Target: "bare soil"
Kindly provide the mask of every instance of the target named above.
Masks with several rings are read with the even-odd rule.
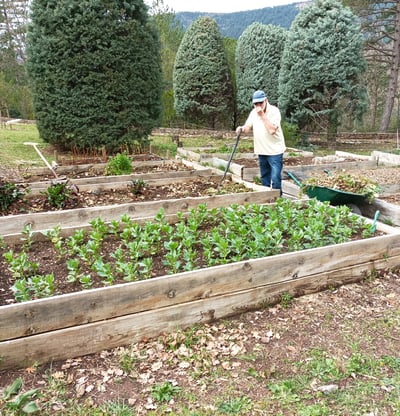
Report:
[[[137,188],[128,186],[124,189],[95,190],[91,191],[79,191],[79,188],[71,187],[71,192],[70,197],[66,200],[61,209],[67,209],[82,208],[147,201],[158,200],[164,200],[188,197],[193,197],[240,192],[248,192],[252,190],[242,185],[226,180],[220,185],[220,180],[209,180],[203,177],[183,183],[172,183],[168,185],[157,186],[145,184]],[[60,208],[51,205],[46,194],[42,194],[31,196],[28,193],[23,199],[15,202],[11,205],[7,211],[0,213],[0,215],[15,215],[29,213],[35,213],[59,210]]]

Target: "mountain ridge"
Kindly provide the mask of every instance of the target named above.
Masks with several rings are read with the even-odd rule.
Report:
[[[294,19],[301,9],[312,3],[312,1],[308,0],[285,5],[268,7],[252,10],[228,13],[189,12],[176,12],[176,16],[178,20],[182,25],[185,31],[189,27],[191,23],[201,16],[208,16],[214,19],[218,24],[221,34],[226,37],[238,39],[244,30],[251,24],[255,22],[274,25],[289,29]]]

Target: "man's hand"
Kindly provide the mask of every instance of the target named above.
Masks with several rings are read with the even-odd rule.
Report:
[[[256,105],[255,108],[258,115],[261,116],[264,114],[264,110],[262,105]]]

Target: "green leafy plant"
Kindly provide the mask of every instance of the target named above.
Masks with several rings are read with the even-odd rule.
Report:
[[[291,305],[293,301],[294,298],[292,294],[285,292],[286,293],[282,293],[280,297],[280,305],[281,305],[283,309],[288,309]]]
[[[64,208],[67,202],[74,198],[74,192],[71,187],[65,180],[61,182],[55,182],[50,185],[43,193],[47,198],[50,205],[55,208]]]
[[[142,194],[144,187],[145,189],[146,183],[143,179],[139,178],[141,179],[132,180],[128,187],[131,193],[135,194],[133,195],[138,195]]]
[[[180,387],[175,385],[171,382],[170,381],[166,381],[166,382],[159,384],[157,384],[152,387],[151,394],[154,399],[159,402],[168,402],[176,395],[181,391]]]
[[[21,240],[23,241],[23,245],[24,249],[29,250],[33,243],[33,240],[34,232],[32,229],[32,224],[28,224],[26,225],[25,225],[22,231],[23,238],[22,236]]]
[[[130,158],[128,157],[126,153],[119,153],[114,156],[110,158],[105,169],[105,175],[118,175],[131,174],[133,170],[132,162]]]
[[[0,212],[6,212],[13,203],[23,198],[25,194],[25,192],[22,187],[14,183],[7,181],[0,177]]]
[[[30,260],[27,253],[24,250],[18,253],[13,250],[8,250],[10,251],[4,253],[3,256],[8,264],[13,277],[14,279],[26,278],[35,275],[39,267],[38,263]]]
[[[231,398],[218,404],[218,410],[223,413],[230,414],[238,414],[247,411],[251,410],[251,402],[249,398],[247,397],[240,397],[236,398]]]
[[[51,273],[43,276],[41,275],[36,275],[26,279],[18,279],[11,288],[14,294],[16,301],[21,302],[27,301],[32,299],[36,299],[53,296],[54,292],[54,275],[55,274]]]
[[[1,404],[2,400],[5,404],[5,408],[6,408],[14,412],[15,415],[20,415],[33,414],[41,411],[34,400],[39,396],[38,389],[34,389],[27,391],[23,393],[20,393],[23,386],[22,378],[18,377],[13,383],[6,387],[3,393],[3,397],[0,403]]]

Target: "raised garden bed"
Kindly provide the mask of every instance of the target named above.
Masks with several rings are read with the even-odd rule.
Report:
[[[142,155],[142,157],[137,156],[132,162],[133,174],[154,173],[162,171],[165,172],[191,170],[178,160],[166,159],[153,155]],[[66,177],[70,179],[75,179],[98,176],[103,176],[107,167],[107,163],[87,163],[83,164],[79,164],[59,165],[56,169],[57,176]],[[7,172],[0,172],[1,175],[20,182],[28,182],[52,180],[55,178],[53,173],[49,169],[44,167],[40,168],[26,168],[21,166],[12,170],[8,169]]]
[[[391,228],[378,224],[379,237],[264,257],[154,278],[147,280],[63,295],[1,307],[0,320],[1,335],[0,348],[0,369],[10,368],[87,354],[152,337],[164,332],[196,323],[208,322],[276,302],[282,294],[300,295],[359,280],[373,271],[398,266],[400,262],[400,243],[398,235],[382,235],[382,231],[396,233]]]
[[[157,201],[180,198],[218,195],[245,192],[260,188],[249,184],[239,183],[227,179],[221,183],[222,174],[211,169],[203,168],[199,170],[189,170],[114,176],[105,176],[90,177],[65,181],[44,181],[24,184],[23,189],[24,194],[22,198],[17,200],[5,210],[1,211],[3,216],[16,215],[28,215],[41,212],[56,211],[62,209],[79,209],[112,205],[117,205],[148,201]],[[4,223],[7,219],[0,216],[0,222]]]

